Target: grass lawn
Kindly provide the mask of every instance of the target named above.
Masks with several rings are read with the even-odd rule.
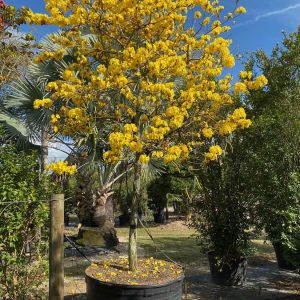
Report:
[[[153,237],[154,243],[147,233],[143,228],[138,228],[138,245],[144,249],[147,256],[153,256],[157,258],[167,258],[162,254],[164,253],[174,260],[181,264],[189,264],[193,262],[198,258],[201,257],[200,251],[194,236],[193,237],[194,231],[188,228],[180,228],[179,230],[177,225],[172,229],[171,224],[165,225],[148,228],[150,232]],[[127,241],[129,229],[125,228],[118,228],[117,231],[119,237],[121,241]]]
[[[185,226],[179,220],[165,225],[157,226],[148,228],[155,241],[155,245],[143,227],[138,229],[138,245],[145,250],[145,256],[152,256],[156,258],[166,259],[165,254],[173,260],[188,268],[207,268],[208,266],[205,254],[201,253],[195,235],[195,231]],[[266,260],[275,260],[275,256],[272,245],[268,242],[264,242],[263,239],[252,240],[253,245],[256,250],[252,257],[250,257],[250,261],[257,264]],[[124,242],[128,241],[128,236],[129,228],[117,228],[117,231],[120,241]]]

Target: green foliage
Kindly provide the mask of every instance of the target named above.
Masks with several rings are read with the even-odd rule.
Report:
[[[10,145],[0,147],[0,234],[1,238],[0,243],[0,299],[34,299],[38,288],[45,279],[47,269],[46,259],[45,261],[46,249],[44,239],[37,238],[37,232],[36,228],[44,228],[48,218],[48,206],[45,201],[48,197],[51,190],[51,186],[47,178],[39,173],[39,166],[37,160],[37,156],[33,153],[17,152],[15,148]],[[38,294],[40,297],[40,290]]]
[[[163,210],[166,206],[172,202],[178,208],[178,212],[181,213],[186,212],[188,204],[185,200],[187,197],[187,191],[190,191],[193,187],[193,175],[183,169],[179,171],[178,169],[172,166],[169,166],[166,171],[153,179],[149,184],[147,189],[148,193],[149,201],[149,205],[155,212],[159,212]]]
[[[127,172],[129,173],[122,177],[118,184],[115,184],[114,191],[115,189],[115,198],[116,206],[118,206],[120,210],[121,214],[125,215],[129,214],[132,201],[134,193],[133,178],[133,174],[132,170]],[[148,196],[147,191],[147,187],[148,183],[147,180],[143,180],[141,184],[141,189],[140,200],[138,210],[139,214],[144,213],[147,211]]]
[[[156,213],[161,212],[167,205],[168,200],[167,195],[170,193],[171,189],[171,177],[165,174],[154,179],[149,185],[147,189],[149,198],[149,205],[152,210]]]
[[[194,204],[191,224],[198,232],[199,243],[203,251],[214,251],[221,261],[225,263],[231,261],[229,259],[247,255],[253,251],[250,241],[255,233],[251,230],[256,220],[254,216],[255,207],[255,203],[247,192],[244,182],[247,178],[247,163],[243,160],[246,150],[243,146],[244,140],[241,132],[237,132],[228,140],[221,140],[216,142],[228,150],[225,156],[194,169],[195,173],[199,181],[201,190]]]
[[[0,96],[1,94],[1,89],[6,82],[20,75],[24,71],[22,70],[28,63],[33,54],[32,49],[32,44],[33,36],[29,34],[25,36],[18,33],[19,29],[19,26],[25,22],[25,13],[26,9],[17,9],[13,6],[0,2],[0,59],[1,63],[0,76]]]
[[[199,168],[196,173],[201,184],[202,190],[196,203],[193,224],[198,230],[201,244],[205,250],[214,250],[221,259],[229,255],[246,254],[251,249],[250,240],[254,228],[265,229],[271,241],[283,243],[287,250],[285,254],[287,259],[297,266],[299,265],[299,244],[298,239],[300,231],[300,158],[299,154],[300,144],[300,51],[300,30],[299,32],[284,37],[283,46],[276,46],[270,58],[262,51],[257,51],[246,64],[246,69],[255,72],[263,73],[269,81],[268,86],[263,90],[252,92],[244,99],[236,99],[244,104],[253,123],[250,128],[241,132],[235,132],[229,140],[214,141],[226,148],[226,156],[205,166],[195,165]]]
[[[300,30],[290,35],[284,35],[282,46],[277,45],[269,58],[263,51],[258,51],[249,62],[247,67],[262,71],[269,80],[267,90],[252,93],[246,100],[253,118],[253,125],[248,132],[245,146],[248,150],[248,167],[249,177],[247,190],[257,200],[258,205],[257,214],[260,219],[260,225],[265,228],[271,241],[285,244],[288,248],[300,251],[299,243],[295,244],[295,238],[300,232],[300,157],[299,152],[300,144],[300,40]]]

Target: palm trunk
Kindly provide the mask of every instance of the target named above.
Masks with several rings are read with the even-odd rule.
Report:
[[[78,218],[81,225],[82,226],[92,227],[95,226],[93,219],[94,207],[93,205],[95,198],[93,190],[93,185],[94,181],[92,177],[92,173],[83,168],[77,171],[77,181],[78,183],[75,195],[77,205],[78,213]]]
[[[128,252],[129,263],[129,267],[131,271],[136,271],[138,267],[137,262],[137,227],[138,209],[140,201],[141,185],[141,166],[137,161],[134,166],[134,193],[132,201],[130,217],[129,243]]]
[[[97,190],[95,190],[94,185],[95,179],[93,170],[89,170],[89,168],[81,168],[77,174],[77,178],[78,184],[75,196],[78,210],[78,216],[81,226],[78,235],[79,238],[84,238],[84,232],[90,231],[92,228],[96,228],[100,239],[104,240],[106,246],[111,247],[116,246],[119,242],[117,237],[117,233],[114,227],[114,216],[112,196],[113,196],[113,189],[102,186]]]
[[[47,164],[48,164],[48,159],[49,141],[49,135],[46,129],[44,127],[41,132],[41,171],[44,172]]]
[[[41,172],[44,173],[46,169],[46,165],[48,164],[49,139],[49,135],[46,129],[44,128],[42,128],[41,133]],[[38,251],[41,240],[42,234],[41,227],[37,226],[34,230],[34,242],[35,246],[33,246],[33,252],[34,252]]]

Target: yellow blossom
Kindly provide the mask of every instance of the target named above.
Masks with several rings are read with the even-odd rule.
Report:
[[[143,154],[139,156],[139,162],[143,164],[147,164],[149,162],[150,158],[148,155]]]
[[[207,161],[208,160],[215,160],[222,154],[222,150],[220,146],[219,145],[215,145],[210,147],[208,152],[204,154]]]
[[[52,163],[46,166],[46,169],[58,175],[72,175],[76,173],[77,171],[76,166],[74,165],[69,165],[67,161],[58,161],[60,162]]]
[[[244,83],[240,82],[236,82],[238,83],[235,83],[234,88],[234,93],[236,94],[243,93],[247,91],[247,87]]]
[[[237,8],[236,7],[235,14],[244,14],[248,11],[244,8],[246,7],[241,6]]]
[[[60,35],[51,35],[57,47],[52,50],[41,51],[35,58],[36,64],[48,61],[63,61],[67,53],[73,53],[74,57],[59,79],[46,85],[51,99],[37,99],[34,104],[34,109],[55,107],[56,111],[51,115],[51,124],[53,131],[70,138],[75,141],[91,140],[91,136],[100,140],[108,147],[102,156],[106,163],[114,164],[121,160],[131,161],[135,159],[147,164],[151,159],[161,158],[166,162],[187,159],[192,151],[217,134],[229,134],[238,128],[246,128],[251,123],[241,111],[235,111],[225,117],[221,112],[234,102],[231,88],[232,77],[226,74],[226,68],[234,68],[235,59],[230,50],[232,41],[223,34],[230,29],[224,22],[235,15],[225,12],[224,6],[217,1],[199,0],[146,1],[116,0],[99,1],[45,0],[46,14],[34,13],[28,9],[27,22],[33,24],[58,26],[61,30]],[[253,78],[252,73],[244,71],[240,75],[242,81],[234,85],[234,93],[244,93],[249,90],[262,88],[268,83],[264,75]],[[187,14],[189,10],[194,12],[194,26],[187,26]],[[206,156],[213,159],[220,154],[210,150]],[[235,9],[235,14],[245,13],[243,6]],[[205,26],[202,33],[197,34],[198,27]],[[87,30],[94,36],[85,35]]]
[[[39,99],[37,99],[35,100],[33,105],[34,109],[47,108],[48,108],[52,107],[53,103],[53,101],[49,98],[45,98],[41,100]]]
[[[213,130],[210,128],[203,128],[202,131],[203,136],[207,138],[211,138],[213,135]]]
[[[200,11],[196,11],[194,14],[194,18],[197,19],[201,18],[202,15]]]

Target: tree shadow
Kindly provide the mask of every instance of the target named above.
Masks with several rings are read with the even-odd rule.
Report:
[[[64,297],[64,300],[86,300],[87,298],[85,293],[81,293],[79,294],[69,295]]]

